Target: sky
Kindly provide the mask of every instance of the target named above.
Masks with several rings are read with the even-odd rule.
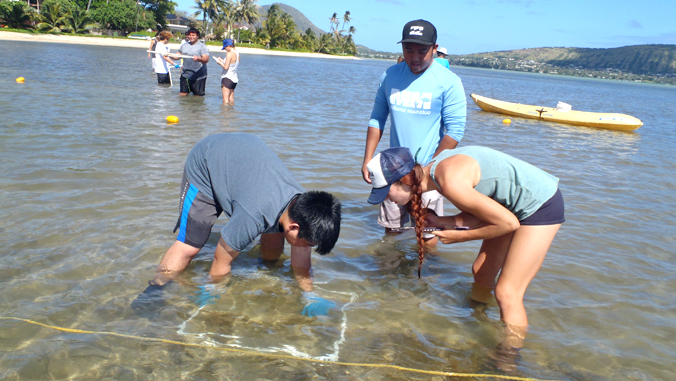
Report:
[[[353,37],[356,43],[378,51],[399,52],[402,28],[409,21],[419,19],[430,21],[437,29],[439,46],[448,48],[449,54],[466,54],[541,47],[609,48],[645,44],[676,44],[676,0],[500,0],[428,0],[424,1],[400,0],[284,0],[279,2],[296,8],[320,29],[329,32],[329,19],[335,11],[341,19],[347,10],[352,20],[349,26],[356,27],[356,33]],[[193,12],[194,0],[176,0],[179,9]],[[269,5],[275,1],[259,0],[259,5]]]

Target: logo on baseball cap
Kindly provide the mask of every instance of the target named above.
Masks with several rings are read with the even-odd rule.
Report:
[[[373,158],[367,165],[373,187],[372,191],[367,201],[369,204],[380,204],[387,198],[391,185],[407,175],[415,167],[415,161],[409,149],[404,147],[395,147],[384,150]]]
[[[423,45],[432,45],[436,44],[437,36],[437,32],[435,27],[429,22],[421,19],[408,22],[404,27],[402,33],[402,39],[399,43],[409,42],[422,44]]]

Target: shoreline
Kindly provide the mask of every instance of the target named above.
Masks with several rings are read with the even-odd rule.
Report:
[[[3,31],[0,30],[0,41],[40,42],[91,45],[117,47],[121,47],[142,48],[148,50],[149,44],[149,40],[134,39],[128,38],[106,38],[91,36],[62,35],[50,34],[37,34]],[[350,56],[337,56],[318,53],[289,52],[243,47],[237,47],[236,50],[243,54],[248,54],[269,55],[299,57],[351,60],[361,60],[361,58]],[[169,43],[168,45],[172,52],[176,52],[181,44],[175,43]],[[213,46],[207,45],[208,50],[216,52],[222,49],[218,46]]]

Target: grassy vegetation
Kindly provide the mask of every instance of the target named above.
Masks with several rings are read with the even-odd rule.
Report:
[[[113,39],[121,39],[128,40],[128,37],[116,36],[110,36],[86,34],[56,33],[57,32],[45,32],[36,30],[3,28],[0,31],[15,32],[36,35],[61,35],[68,36],[89,37]],[[266,49],[263,45],[251,43],[239,43],[235,46],[249,48],[264,49],[274,51],[305,53],[314,53],[308,49],[292,49],[278,48]],[[129,34],[131,35],[142,35],[154,37],[155,32],[138,31],[140,32],[135,32]],[[207,41],[205,45],[212,46],[222,46],[222,41]],[[180,39],[174,39],[173,43],[179,43]],[[342,55],[349,56],[349,54],[333,54],[336,55]]]

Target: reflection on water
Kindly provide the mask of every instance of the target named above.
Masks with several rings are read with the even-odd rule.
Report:
[[[676,314],[673,308],[675,214],[672,111],[676,93],[672,87],[454,67],[468,92],[521,103],[551,105],[563,100],[579,110],[617,112],[638,116],[646,124],[634,134],[512,118],[511,125],[503,125],[501,115],[482,112],[470,101],[464,144],[488,145],[534,164],[560,177],[567,217],[525,299],[531,325],[521,350],[505,337],[495,300],[484,291],[479,304],[470,269],[479,248],[478,242],[441,246],[427,256],[418,281],[415,241],[394,241],[375,224],[376,208],[365,203],[369,191],[360,174],[366,127],[380,74],[391,62],[370,60],[350,61],[243,55],[236,106],[222,106],[216,66],[210,68],[206,97],[178,97],[178,87],[159,87],[139,49],[33,43],[0,42],[3,52],[0,82],[0,228],[3,262],[0,266],[0,315],[21,317],[59,326],[306,357],[337,359],[343,362],[388,364],[437,371],[505,374],[554,379],[672,379]],[[196,290],[206,277],[224,219],[218,222],[205,248],[178,281],[166,289],[166,305],[156,320],[140,319],[130,308],[131,301],[146,287],[160,258],[172,242],[184,158],[194,143],[211,133],[237,131],[256,133],[278,154],[305,188],[330,191],[342,200],[344,217],[339,241],[332,255],[313,257],[314,280],[320,294],[338,304],[327,317],[312,319],[301,315],[300,295],[287,256],[274,264],[260,262],[253,248],[239,256],[219,300],[201,309],[193,302]],[[271,358],[96,335],[62,333],[5,319],[0,322],[0,379],[80,378],[159,379],[256,379],[426,379],[425,375],[383,368],[330,366],[284,358]],[[166,124],[167,115],[178,115],[180,123]],[[24,85],[13,82],[18,75],[26,78]]]

